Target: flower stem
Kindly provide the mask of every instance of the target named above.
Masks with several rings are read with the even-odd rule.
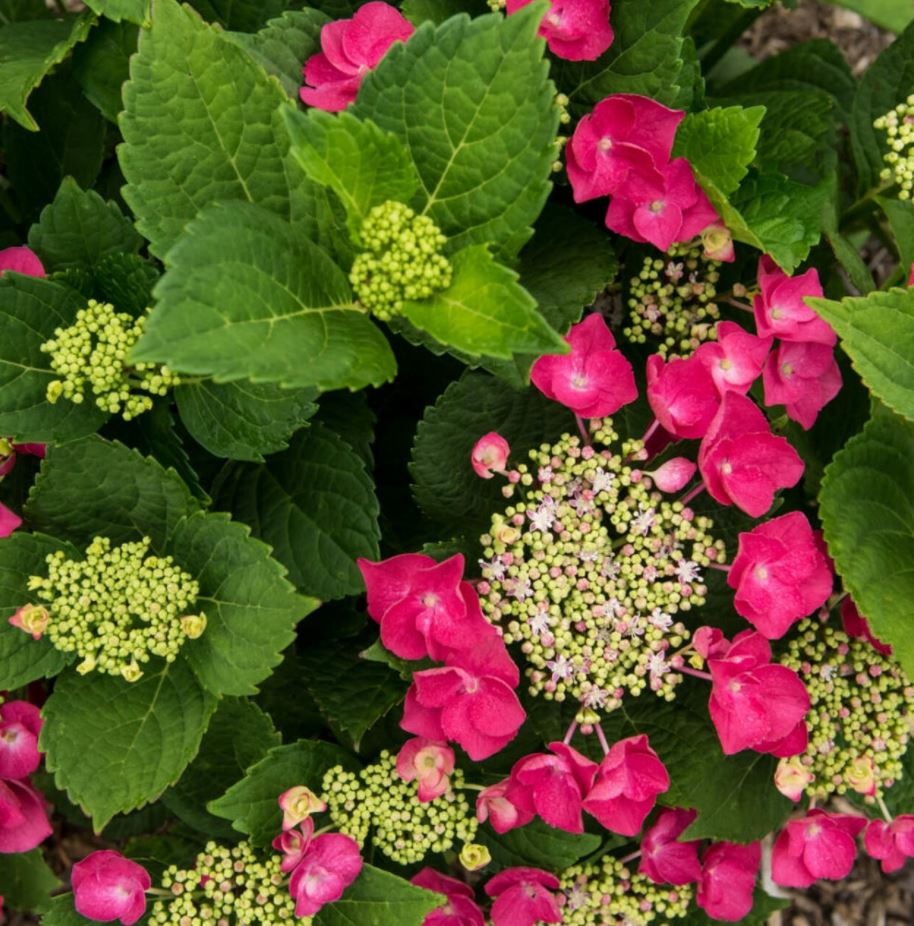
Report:
[[[627,864],[639,858],[642,854],[640,849],[639,849],[623,857],[620,861],[621,864]]]
[[[569,726],[563,739],[563,744],[568,745],[573,737],[578,725],[577,720],[573,720]]]
[[[580,415],[575,414],[576,423],[585,445],[587,446],[591,446],[591,437],[585,421]]]
[[[705,483],[702,481],[679,500],[683,505],[687,505],[693,499],[705,489]]]
[[[660,426],[659,420],[655,418],[653,422],[647,429],[645,433],[641,439],[642,443],[646,444]]]
[[[731,569],[731,565],[726,564],[710,563],[708,567],[715,570],[727,573],[729,573]]]
[[[754,309],[748,304],[747,304],[728,296],[721,300],[728,304],[743,311],[754,313]]]
[[[485,790],[485,786],[468,783],[465,782],[460,785],[456,787],[460,790],[468,790],[481,792],[481,791]]]
[[[683,666],[677,671],[708,681],[713,682],[713,678],[710,673],[693,669],[687,666]]]
[[[877,799],[877,802],[882,813],[887,823],[892,823],[893,817],[883,799],[880,795]]]
[[[605,734],[602,728],[601,724],[597,723],[595,726],[597,737],[604,754],[608,754],[610,750]]]

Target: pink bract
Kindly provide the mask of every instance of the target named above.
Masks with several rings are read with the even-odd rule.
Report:
[[[811,811],[803,818],[789,821],[774,843],[772,854],[772,878],[777,884],[787,887],[805,888],[820,878],[835,880],[843,879],[851,872],[856,855],[856,836],[866,824],[866,818],[843,814],[834,814],[816,809]]]
[[[23,246],[18,246],[0,250],[0,278],[6,270],[29,276],[38,277],[45,277],[45,270],[39,258],[30,248]]]
[[[151,886],[150,876],[143,867],[113,850],[102,850],[94,852],[72,867],[71,880],[76,910],[83,916],[99,922],[118,920],[125,926],[132,926],[146,911],[146,892]]]
[[[25,701],[20,700],[3,703],[0,707],[0,779],[23,779],[33,772],[39,767],[41,755],[38,749],[38,738],[42,724],[39,708]]]
[[[551,0],[551,6],[544,16],[539,29],[538,34],[547,41],[550,51],[558,57],[573,61],[593,61],[609,48],[615,35],[610,24],[610,0]],[[507,0],[506,10],[509,15],[529,4],[533,0]]]
[[[510,452],[510,447],[508,443],[502,436],[495,432],[489,432],[479,439],[474,446],[471,455],[471,464],[476,475],[486,479],[491,479],[496,472],[504,472]]]
[[[418,798],[420,802],[428,802],[444,794],[449,788],[449,776],[454,770],[455,758],[453,750],[444,743],[420,737],[409,739],[402,747],[396,761],[397,772],[402,780],[407,782],[418,780]]]
[[[761,845],[757,842],[745,845],[722,842],[711,845],[703,854],[701,877],[697,889],[696,902],[712,919],[736,922],[743,920],[752,909],[754,887],[761,859]]]
[[[739,534],[739,548],[727,578],[728,585],[736,590],[735,609],[768,639],[778,639],[798,620],[812,613],[828,599],[833,587],[833,573],[821,541],[815,534],[805,515],[799,512],[792,512],[756,526],[752,531]]]
[[[425,916],[422,926],[484,926],[485,922],[482,912],[474,900],[475,895],[473,889],[466,883],[444,875],[427,866],[409,881],[414,885],[444,895],[448,901]]]
[[[842,377],[831,347],[822,343],[783,341],[768,358],[763,375],[765,405],[784,405],[789,418],[796,421],[807,431],[814,424],[820,410],[838,394],[842,385]]]
[[[867,620],[862,616],[853,600],[848,596],[843,599],[840,606],[840,614],[844,631],[853,638],[864,639],[872,645],[877,651],[886,656],[892,655],[892,647],[884,643],[874,636]]]
[[[729,390],[745,394],[760,375],[772,344],[773,338],[759,338],[732,322],[725,321],[717,323],[717,341],[703,343],[695,353],[707,367],[721,396]]]
[[[0,539],[11,536],[22,524],[21,518],[0,502]]]
[[[775,336],[787,341],[816,342],[832,347],[836,342],[835,331],[804,302],[807,297],[823,297],[823,292],[816,269],[811,269],[796,277],[789,277],[777,266],[771,258],[766,255],[759,259],[758,272],[758,281],[761,293],[754,297],[753,303],[758,334],[763,337]]]
[[[46,804],[42,795],[25,781],[8,780],[0,782],[0,853],[14,853],[30,851],[38,845],[53,832],[48,819]]]
[[[509,778],[483,789],[478,795],[476,805],[476,816],[479,823],[489,820],[494,830],[500,834],[525,825],[533,819],[534,811],[523,806],[517,806],[508,798]]]
[[[697,817],[697,811],[681,808],[669,808],[661,811],[654,822],[646,831],[641,842],[641,857],[638,871],[648,876],[653,882],[680,885],[697,881],[702,874],[698,856],[699,841],[679,841],[679,837]]]
[[[280,866],[281,871],[287,873],[295,869],[304,856],[313,836],[314,828],[313,818],[309,817],[302,822],[300,828],[285,830],[272,841],[272,847],[284,854]]]
[[[649,474],[657,488],[664,493],[675,493],[683,489],[695,474],[697,467],[695,463],[683,457],[676,457],[669,460]]]
[[[543,355],[534,364],[531,371],[531,381],[548,398],[559,402],[583,418],[605,417],[613,414],[620,408],[637,398],[637,390],[631,365],[616,347],[615,339],[602,316],[594,313],[572,327],[565,339],[572,349],[567,355]]]
[[[864,848],[871,857],[879,860],[884,873],[891,873],[900,869],[908,859],[914,857],[914,815],[904,814],[896,817],[889,823],[876,819],[869,821],[864,832]]]
[[[559,879],[550,873],[539,869],[522,867],[504,870],[486,883],[485,891],[488,896],[495,898],[490,914],[494,926],[533,926],[538,923],[562,923],[562,915],[557,896],[551,893],[560,887]]]
[[[720,397],[711,375],[699,356],[694,354],[687,358],[675,358],[667,362],[659,354],[649,356],[646,367],[648,400],[652,410],[664,429],[677,437],[693,439],[704,437],[720,406]]]
[[[306,105],[332,112],[343,110],[355,100],[362,80],[366,73],[376,67],[393,43],[407,40],[415,32],[413,25],[395,8],[387,3],[375,1],[362,5],[351,19],[339,20],[326,24],[321,31],[321,51],[309,58],[304,67],[305,86],[300,89],[300,97]]]
[[[346,889],[360,873],[363,865],[358,845],[351,837],[342,834],[328,833],[316,837],[310,843],[302,860],[294,870],[290,880],[289,890],[296,902],[295,913],[298,917],[314,915],[326,904],[340,899]]]

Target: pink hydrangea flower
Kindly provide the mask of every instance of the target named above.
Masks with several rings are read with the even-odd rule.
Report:
[[[71,878],[76,911],[85,917],[98,922],[120,921],[125,926],[129,926],[142,917],[146,909],[146,891],[151,887],[151,879],[144,867],[113,850],[95,851],[72,867]]]
[[[582,802],[594,781],[599,766],[568,745],[560,742],[552,742],[548,748],[552,754],[535,754],[524,757],[515,764],[511,772],[507,796],[510,803],[528,813],[535,812],[547,825],[573,833],[583,833]]]
[[[761,847],[759,842],[741,845],[721,841],[710,846],[703,854],[701,876],[697,887],[696,902],[712,919],[733,922],[738,922],[744,919],[752,909],[754,888],[761,858]]]
[[[420,802],[428,802],[449,791],[449,775],[454,771],[455,757],[453,750],[444,743],[416,736],[405,743],[398,754],[396,763],[397,771],[401,779],[407,782],[418,780],[418,798]]]
[[[721,396],[729,390],[745,394],[760,375],[772,344],[773,338],[760,338],[746,331],[735,323],[727,321],[718,322],[716,331],[717,341],[703,343],[695,353],[707,367]]]
[[[38,738],[42,725],[39,708],[23,700],[15,700],[0,705],[0,779],[23,779],[36,770],[40,763],[41,754],[38,749]]]
[[[721,406],[702,441],[698,456],[698,464],[708,492],[717,501],[725,505],[734,504],[749,515],[758,517],[770,510],[777,489],[794,486],[802,476],[804,465],[800,457],[785,438],[772,435],[766,417],[749,398],[733,392],[727,392],[723,397]]]
[[[774,843],[772,854],[772,877],[775,883],[787,887],[807,888],[818,879],[841,880],[851,872],[856,855],[855,837],[867,823],[864,817],[826,812],[815,808],[803,818],[789,821]]]
[[[592,112],[579,121],[566,148],[567,171],[576,203],[619,192],[632,170],[650,171],[656,164],[663,164],[669,160],[677,128],[686,113],[666,108],[649,97],[627,94],[617,94],[606,98],[596,105]]]
[[[784,405],[789,418],[796,421],[807,431],[814,424],[820,410],[838,394],[842,385],[842,378],[831,347],[821,343],[784,341],[768,358],[763,375],[765,405]]]
[[[524,806],[514,805],[508,795],[511,780],[507,779],[483,789],[478,795],[476,805],[476,816],[479,823],[483,823],[488,819],[496,832],[502,834],[512,829],[524,826],[533,819],[534,813],[533,809],[527,809],[526,802]]]
[[[282,829],[288,830],[293,828],[316,812],[324,812],[327,808],[326,803],[306,786],[295,786],[278,795],[278,803],[283,812]]]
[[[748,748],[780,757],[795,755],[805,750],[808,738],[804,719],[810,707],[809,694],[797,674],[785,666],[771,663],[771,648],[767,640],[756,632],[746,631],[737,635],[725,653],[719,653],[708,660],[708,667],[713,679],[709,710],[725,754],[730,755]]]
[[[792,512],[759,525],[749,532],[740,533],[738,551],[727,577],[728,586],[736,590],[735,609],[768,639],[778,639],[798,620],[812,613],[828,599],[833,587],[833,574],[822,540],[814,532],[805,515],[799,512]]]
[[[532,926],[539,923],[553,924],[562,922],[562,912],[556,895],[551,893],[559,888],[560,882],[556,876],[540,869],[521,867],[504,870],[486,883],[485,891],[488,896],[496,898],[489,913],[494,926]]]
[[[758,334],[763,337],[775,336],[787,341],[816,342],[832,347],[836,344],[836,332],[804,302],[807,297],[824,297],[817,270],[811,269],[796,277],[788,277],[768,255],[760,258],[758,268],[758,282],[761,292],[754,298],[753,303]]]
[[[702,874],[698,856],[699,841],[679,841],[679,837],[697,817],[695,809],[669,808],[661,811],[654,822],[647,830],[642,838],[639,871],[656,883],[680,885],[698,881]]]
[[[546,41],[551,52],[560,58],[573,61],[593,61],[605,52],[612,43],[614,35],[610,22],[610,0],[551,0],[551,6],[543,18],[538,33]],[[510,16],[533,0],[507,0],[506,11]]]
[[[336,833],[327,833],[316,837],[310,842],[303,858],[293,872],[289,884],[290,895],[296,900],[295,915],[299,917],[313,916],[326,904],[339,900],[348,886],[354,881],[361,871],[363,864],[357,843],[348,836]]]
[[[840,614],[844,631],[850,636],[857,639],[865,639],[882,655],[891,656],[893,651],[891,646],[882,642],[873,635],[867,619],[861,616],[853,600],[848,596],[842,600],[840,607]]]
[[[474,900],[475,894],[472,888],[466,883],[444,875],[429,867],[425,867],[409,881],[414,885],[444,895],[448,901],[425,916],[422,926],[485,926],[485,921],[481,910]]]
[[[471,453],[471,464],[476,475],[486,479],[491,479],[495,473],[503,473],[505,469],[510,452],[510,447],[508,443],[502,436],[495,432],[489,432],[481,437],[475,444]]]
[[[0,278],[7,270],[28,276],[39,277],[46,277],[45,270],[39,258],[30,248],[23,246],[18,246],[0,250]]]
[[[639,832],[647,816],[655,806],[658,795],[669,789],[670,781],[666,768],[649,744],[648,737],[642,734],[616,742],[601,762],[595,783],[583,803],[583,808],[609,830],[622,835],[633,836]]]
[[[914,857],[914,815],[904,814],[895,818],[889,823],[876,819],[869,821],[864,832],[864,848],[871,857],[880,861],[883,872],[888,874],[898,870],[903,866],[908,858]]]
[[[304,66],[305,85],[300,90],[300,97],[305,104],[330,112],[342,111],[356,99],[361,82],[367,72],[375,68],[394,42],[408,40],[415,30],[412,24],[394,7],[384,2],[372,1],[360,7],[352,18],[327,23],[321,30],[321,51],[308,59]]]
[[[48,819],[46,805],[42,795],[25,781],[10,780],[0,781],[0,853],[16,853],[29,851],[34,848],[53,832]]]
[[[676,457],[669,460],[649,474],[657,488],[664,493],[672,493],[679,492],[691,480],[697,469],[696,464],[684,457]]]
[[[616,347],[615,339],[602,316],[595,312],[572,327],[565,339],[572,349],[567,355],[543,355],[534,364],[531,371],[531,381],[548,398],[559,402],[583,418],[605,417],[613,414],[620,408],[637,398],[637,390],[631,365]]]
[[[0,502],[0,539],[11,536],[22,524],[21,518]]]
[[[720,397],[710,372],[697,353],[685,358],[675,358],[667,362],[657,353],[648,358],[646,368],[648,401],[657,419],[665,430],[678,437],[691,439],[704,437],[720,406]]]
[[[272,841],[272,847],[284,855],[280,865],[281,872],[292,872],[303,858],[311,841],[314,831],[314,823],[313,818],[307,817],[299,828],[285,830]]]

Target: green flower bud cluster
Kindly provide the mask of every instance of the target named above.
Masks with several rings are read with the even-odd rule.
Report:
[[[403,302],[426,299],[449,286],[452,278],[452,266],[442,252],[447,240],[431,219],[417,214],[410,207],[395,201],[388,201],[371,209],[363,224],[360,233],[365,250],[356,257],[350,272],[350,280],[360,302],[379,319],[387,321],[400,312]]]
[[[205,615],[187,614],[199,595],[199,584],[168,557],[149,555],[150,538],[113,547],[109,538],[95,537],[82,560],[69,560],[63,550],[47,555],[48,577],[31,576],[28,587],[48,605],[49,619],[46,632],[52,644],[61,651],[80,655],[83,660],[76,668],[81,674],[95,670],[134,681],[143,675],[141,666],[154,655],[173,662],[186,638],[199,636],[205,627]]]
[[[638,695],[647,689],[670,701],[681,678],[681,657],[671,655],[689,639],[689,629],[675,616],[704,604],[707,591],[701,572],[711,564],[725,561],[724,545],[710,536],[712,522],[679,503],[666,500],[633,462],[644,455],[642,441],[625,441],[617,453],[610,446],[619,438],[608,419],[590,422],[595,446],[582,446],[579,437],[566,434],[554,446],[544,445],[530,452],[531,466],[521,465],[511,474],[504,494],[521,498],[492,518],[490,531],[481,538],[485,559],[480,561],[482,579],[477,588],[486,619],[502,628],[505,643],[518,644],[526,659],[530,693],[559,701],[573,698],[582,704],[579,722],[588,723],[621,705],[624,693]]]
[[[244,841],[230,848],[209,842],[197,857],[192,868],[184,870],[172,865],[162,874],[162,887],[172,893],[173,897],[155,901],[148,922],[162,926],[276,926],[293,922],[309,925],[312,918],[294,918],[295,903],[288,891],[286,876],[280,871],[281,856],[276,855],[260,861],[248,842]]]
[[[562,873],[560,888],[564,895],[563,926],[639,926],[686,917],[693,894],[692,885],[675,886],[656,884],[646,876],[633,871],[620,860],[609,854],[593,864],[573,866]]]
[[[900,188],[897,199],[910,200],[914,189],[914,93],[885,115],[875,120],[874,127],[878,130],[885,132],[889,150],[883,158],[887,166],[881,172],[882,181],[897,183]]]
[[[902,759],[907,749],[914,719],[914,687],[899,665],[890,657],[884,656],[866,641],[849,637],[845,632],[812,617],[800,623],[781,662],[798,673],[810,695],[811,707],[806,719],[810,744],[799,760],[813,779],[806,785],[806,792],[811,798],[825,799],[833,795],[856,791],[875,801],[903,775]]]
[[[716,321],[721,317],[716,301],[720,262],[704,258],[701,247],[675,244],[670,249],[666,258],[645,257],[641,271],[629,281],[629,325],[622,330],[631,343],[647,343],[648,339],[659,340],[658,352],[664,357],[690,354],[703,342],[714,339]]]
[[[56,329],[53,338],[40,346],[42,351],[51,355],[51,369],[62,377],[53,381],[47,386],[47,398],[53,405],[62,397],[76,404],[84,403],[88,390],[99,408],[112,415],[120,413],[125,420],[129,420],[150,409],[153,403],[151,396],[165,396],[169,388],[179,385],[180,379],[166,367],[148,363],[128,365],[127,357],[143,332],[146,317],[135,318],[127,313],[118,313],[111,304],[90,300],[86,308],[79,310],[74,323],[69,327]]]
[[[459,843],[472,843],[478,827],[473,810],[460,790],[465,779],[459,769],[451,774],[451,789],[432,801],[423,803],[418,800],[416,782],[402,782],[396,770],[396,757],[386,750],[380,754],[378,762],[368,766],[356,775],[337,766],[328,770],[323,779],[322,794],[334,824],[362,846],[371,832],[372,844],[387,857],[403,865],[421,862],[429,853],[443,853]]]

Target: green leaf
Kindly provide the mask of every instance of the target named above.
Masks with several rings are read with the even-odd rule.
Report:
[[[175,397],[182,421],[193,438],[214,456],[259,462],[267,455],[285,449],[292,434],[307,423],[317,410],[315,389],[286,390],[272,384],[258,384],[242,381],[224,384],[204,380],[177,387]]]
[[[138,39],[138,27],[127,21],[117,22],[105,19],[94,29],[87,40],[74,51],[73,71],[88,100],[92,102],[108,120],[115,123],[122,108],[122,87],[129,77],[129,58],[136,51]]]
[[[75,910],[73,894],[68,892],[52,898],[48,908],[41,917],[42,926],[89,926],[93,921],[83,917]]]
[[[402,0],[401,9],[404,16],[417,26],[426,21],[439,24],[454,16],[465,12],[474,17],[489,12],[489,6],[482,0]]]
[[[43,279],[7,273],[0,280],[0,325],[4,333],[0,341],[0,433],[20,442],[61,442],[85,436],[97,430],[107,418],[106,414],[90,403],[78,405],[65,400],[53,405],[46,400],[47,386],[58,376],[50,369],[49,356],[40,350],[41,344],[53,337],[56,327],[68,327],[87,301],[71,289]]]
[[[573,834],[551,827],[536,818],[531,823],[503,834],[496,833],[488,827],[481,827],[477,835],[477,840],[489,848],[494,863],[501,867],[534,867],[557,871],[570,867],[583,858],[594,853],[601,846],[602,838],[589,833]]]
[[[295,434],[288,450],[273,456],[264,464],[230,464],[223,472],[213,490],[220,506],[231,510],[238,519],[250,525],[255,535],[273,547],[276,558],[288,568],[291,580],[301,590],[325,600],[361,592],[364,586],[355,561],[359,557],[377,559],[380,534],[378,523],[379,507],[371,477],[366,473],[363,460],[338,435],[316,421],[308,429]]]
[[[453,17],[437,27],[427,22],[405,43],[395,43],[375,70],[367,73],[351,112],[398,136],[408,148],[422,187],[412,204],[430,217],[449,238],[452,252],[473,244],[495,243],[499,256],[513,257],[530,236],[532,226],[549,193],[558,115],[547,65],[543,59],[544,43],[535,37],[543,7],[536,3],[508,17],[490,14],[471,20],[465,16]]]
[[[285,578],[285,570],[271,557],[269,548],[251,537],[248,527],[231,521],[228,515],[197,512],[179,523],[166,548],[178,564],[196,578],[201,586],[197,604],[207,615],[206,631],[197,639],[186,643],[182,651],[206,689],[216,694],[244,695],[256,693],[258,685],[281,660],[281,651],[295,639],[295,624],[317,606],[316,601],[299,597]]]
[[[232,822],[234,829],[249,836],[255,845],[266,847],[280,830],[282,816],[277,800],[280,794],[293,786],[304,785],[319,794],[324,774],[331,768],[339,764],[350,770],[357,771],[360,765],[346,752],[331,743],[312,740],[303,740],[296,743],[275,748],[248,770],[244,778],[232,786],[220,797],[207,805],[209,812]]]
[[[375,435],[374,430],[377,416],[370,406],[365,392],[356,393],[340,391],[321,394],[316,419],[339,435],[363,460],[367,469],[370,473],[374,465],[372,446]]]
[[[4,112],[26,129],[37,132],[38,126],[26,108],[28,97],[52,68],[63,60],[74,46],[85,39],[96,19],[90,12],[77,17],[16,22],[0,27],[0,59],[3,63],[3,79],[0,83],[0,112]]]
[[[875,287],[872,274],[858,248],[849,238],[833,230],[826,231],[826,237],[835,257],[844,269],[851,283],[859,293],[865,295],[873,291]]]
[[[198,751],[201,739],[216,705],[216,699],[205,691],[184,660],[148,669],[138,681],[132,683],[96,672],[81,676],[72,671],[61,676],[43,709],[45,721],[39,742],[49,771],[55,774],[55,782],[91,817],[97,832],[116,814],[134,810],[152,801],[177,780]]]
[[[83,191],[73,178],[67,177],[63,181],[53,201],[42,212],[38,223],[30,228],[29,245],[39,255],[48,273],[76,267],[92,268],[97,266],[103,258],[112,254],[137,252],[144,242],[115,203],[106,201],[92,190]]]
[[[50,892],[60,885],[60,881],[44,860],[41,850],[37,848],[28,852],[0,855],[0,894],[4,899],[4,907],[32,913],[44,911],[51,902]]]
[[[365,865],[356,881],[346,890],[340,900],[326,905],[314,917],[314,926],[421,926],[427,914],[447,901],[443,896],[412,885],[406,880],[386,871]]]
[[[868,422],[861,434],[852,439],[827,468],[820,495],[820,511],[827,545],[843,583],[878,638],[893,646],[895,658],[909,676],[914,676],[914,637],[911,633],[910,603],[914,594],[914,424],[883,409]]]
[[[229,201],[206,209],[167,256],[169,268],[156,289],[158,303],[133,354],[134,359],[160,361],[179,371],[212,377],[224,381],[247,379],[291,387],[348,388],[377,385],[393,377],[396,368],[393,354],[381,331],[353,301],[347,278],[325,253],[307,238],[305,231],[254,205]]]
[[[836,331],[854,367],[873,394],[895,411],[914,421],[914,288],[896,288],[887,292],[877,291],[863,297],[848,297],[840,301],[812,299],[808,302]]]
[[[914,263],[914,204],[910,201],[902,201],[885,197],[877,197],[876,201],[885,214],[894,238],[901,265],[906,272],[906,277]]]
[[[109,254],[101,259],[92,273],[93,297],[100,301],[109,302],[116,306],[118,310],[127,312],[137,317],[146,313],[148,307],[154,304],[152,290],[160,275],[154,265],[135,254],[118,252]]]
[[[269,20],[279,15],[292,4],[292,0],[190,0],[190,5],[199,11],[201,15],[211,22],[215,22],[227,30],[235,30],[243,32],[254,32]]]
[[[41,0],[0,0],[0,25],[5,25],[12,22],[29,21],[54,17],[54,12]]]
[[[331,188],[339,197],[347,212],[350,235],[357,242],[362,224],[370,209],[389,200],[408,202],[419,187],[419,180],[407,149],[396,135],[383,131],[370,120],[361,121],[346,111],[335,115],[314,109],[304,113],[289,106],[282,110],[291,141],[291,153],[313,181]]]
[[[900,32],[911,22],[914,12],[908,0],[828,0],[862,15],[881,28],[889,31]]]
[[[452,255],[453,278],[449,287],[420,302],[404,302],[402,313],[411,323],[443,344],[475,357],[484,356],[509,359],[515,354],[565,353],[567,344],[546,322],[537,310],[535,299],[517,282],[518,274],[494,260],[486,245],[472,245]]]
[[[95,12],[115,22],[119,22],[123,20],[140,25],[148,26],[150,19],[150,0],[87,0],[86,5]]]
[[[107,536],[115,543],[121,543],[148,535],[160,550],[181,519],[197,510],[200,506],[175,471],[163,467],[157,461],[119,443],[93,436],[64,446],[50,448],[44,461],[26,507],[26,516],[33,527],[83,545],[97,535]]]

